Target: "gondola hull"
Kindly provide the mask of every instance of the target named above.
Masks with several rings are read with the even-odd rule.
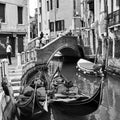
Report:
[[[40,104],[38,100],[37,99],[39,98],[35,98],[34,108],[34,112],[33,109],[33,98],[31,95],[30,99],[29,97],[27,101],[26,99],[27,102],[26,103],[22,101],[19,101],[19,103],[17,103],[17,106],[20,112],[20,118],[23,119],[24,118],[25,120],[25,118],[29,119],[27,118],[32,119],[39,118],[39,115],[40,117],[43,113],[47,112],[43,109],[43,105],[41,104],[43,101],[41,101],[41,102]]]
[[[100,90],[101,88],[99,90],[92,98],[84,97],[83,96],[77,99],[72,101],[66,102],[63,100],[56,100],[52,102],[54,103],[51,103],[51,107],[52,105],[53,109],[56,108],[60,111],[64,113],[64,114],[73,115],[79,115],[83,116],[87,115],[96,111],[101,103],[102,99],[102,93],[101,93],[102,91]]]
[[[18,112],[20,113],[20,116],[21,120],[29,119],[31,120],[35,120],[33,119],[39,120],[41,116],[45,115],[50,117],[49,112],[48,112],[44,109],[44,105],[46,98],[46,77],[44,75],[44,71],[43,71],[38,67],[34,67],[33,69],[29,69],[31,70],[27,72],[30,73],[28,72],[33,73],[34,73],[30,78],[29,75],[31,75],[26,73],[27,75],[25,77],[27,79],[23,79],[24,77],[22,78],[23,80],[22,84],[23,88],[22,86],[20,94],[18,97],[17,104],[16,104]]]
[[[92,113],[96,111],[100,105],[102,100],[102,92],[103,76],[101,79],[100,85],[97,91],[96,92],[91,98],[82,94],[81,95],[77,94],[76,96],[78,97],[75,97],[75,95],[67,94],[66,97],[63,95],[61,95],[61,99],[59,95],[59,97],[55,97],[55,100],[54,98],[50,105],[52,109],[56,109],[63,113],[64,114],[75,116],[77,115],[80,116],[84,116]]]

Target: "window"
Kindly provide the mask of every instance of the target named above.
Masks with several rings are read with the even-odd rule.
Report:
[[[61,23],[61,30],[64,30],[65,26],[64,25],[64,20],[62,20]]]
[[[73,0],[73,5],[74,11],[76,8],[76,2],[77,1]]]
[[[47,1],[47,11],[49,11],[49,1]]]
[[[40,16],[42,13],[41,6],[40,8],[39,6],[39,10]]]
[[[1,4],[0,2],[0,19],[2,19],[1,23],[2,22],[5,22],[5,4]]]
[[[60,29],[60,22],[58,21],[56,21],[56,31],[59,31]]]
[[[41,31],[41,23],[39,23],[39,31]]]
[[[58,9],[59,7],[59,0],[55,1],[58,2],[56,4]]]
[[[120,1],[118,0],[116,0],[116,6],[120,6]]]
[[[50,20],[48,20],[48,27],[50,30]]]
[[[54,22],[50,22],[50,32],[53,32],[54,30]]]
[[[64,30],[64,20],[58,20],[60,21],[56,21],[56,31],[59,31]]]
[[[53,2],[54,1],[50,0],[50,5],[51,11],[53,8]]]
[[[18,24],[23,24],[23,7],[18,7]]]

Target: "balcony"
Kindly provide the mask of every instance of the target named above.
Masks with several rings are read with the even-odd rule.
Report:
[[[114,26],[115,25],[120,24],[120,9],[118,10],[113,12],[109,14],[108,15],[108,27]]]

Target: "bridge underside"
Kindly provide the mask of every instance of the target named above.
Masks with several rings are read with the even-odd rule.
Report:
[[[59,51],[62,53],[62,56],[69,56],[72,57],[70,56],[77,57],[78,57],[78,55],[76,51],[70,48],[64,48]]]

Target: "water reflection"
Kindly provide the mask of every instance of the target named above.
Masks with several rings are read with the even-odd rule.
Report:
[[[79,87],[79,88],[82,92],[83,93],[88,96],[92,97],[97,90],[99,86],[98,82],[99,83],[101,82],[99,82],[93,81],[93,78],[91,82],[91,80],[86,78],[81,75],[83,74],[78,74],[78,80],[77,78],[78,83],[77,83]],[[100,78],[98,78],[99,80],[100,81]]]
[[[90,120],[120,120],[120,85],[120,80],[109,75],[108,74],[105,80],[104,79],[104,83],[103,96],[102,103],[99,108],[96,112],[86,117],[86,115],[84,118],[80,118],[70,117],[63,114],[62,116],[60,113],[60,116],[55,118],[55,120]],[[80,90],[81,91],[86,95],[91,96],[89,97],[93,96],[93,95],[98,88],[100,83],[100,78],[92,77],[88,77],[79,73],[78,72],[76,69],[76,63],[62,63],[64,62],[58,59],[53,59],[50,63],[49,67],[49,71],[50,75],[53,74],[58,66],[62,69],[62,72],[67,79],[70,80],[71,80],[77,84]]]
[[[62,69],[63,61],[63,57],[53,57],[53,59],[49,62],[48,67],[48,72],[49,76],[52,76],[55,72],[58,67],[61,69]]]
[[[109,115],[109,119],[112,120],[116,120],[120,119],[120,101],[119,103],[120,99],[120,82],[118,78],[114,78],[111,76],[109,76],[108,81],[108,98],[109,112],[108,110]]]
[[[102,104],[96,112],[95,115],[97,119],[98,120],[119,120],[120,118],[120,101],[119,103],[120,99],[120,83],[119,79],[115,78],[113,78],[113,77],[109,75],[110,76],[107,76],[105,83],[106,83],[104,89],[103,93],[103,97]]]

